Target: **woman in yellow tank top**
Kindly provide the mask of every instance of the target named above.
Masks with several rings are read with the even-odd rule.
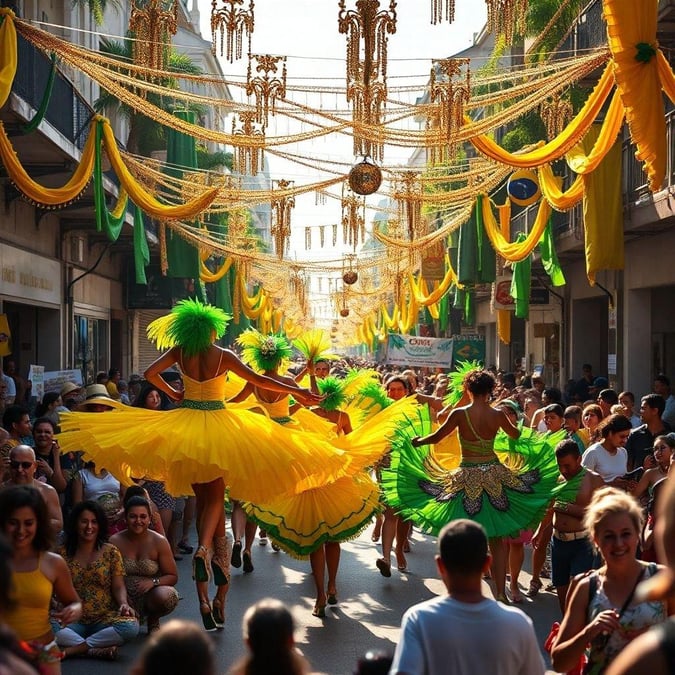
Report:
[[[30,644],[39,673],[54,675],[60,674],[61,653],[55,642],[49,619],[52,594],[63,607],[52,614],[52,618],[63,625],[78,621],[82,611],[81,603],[74,588],[68,567],[62,557],[49,551],[51,544],[51,533],[47,508],[42,496],[35,488],[28,486],[11,486],[0,491],[0,529],[10,542],[13,552],[12,565],[13,607],[0,609],[0,616],[16,633],[18,638]]]

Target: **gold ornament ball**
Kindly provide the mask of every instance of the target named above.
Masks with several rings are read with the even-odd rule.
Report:
[[[379,167],[368,157],[364,157],[362,161],[354,165],[349,173],[349,186],[354,193],[361,195],[369,195],[375,193],[379,188],[382,181],[382,173]]]
[[[339,311],[341,317],[345,317],[349,316],[350,312],[349,308],[344,308]]]
[[[353,285],[358,279],[358,273],[353,270],[349,270],[344,273],[342,278],[344,283],[348,285]]]

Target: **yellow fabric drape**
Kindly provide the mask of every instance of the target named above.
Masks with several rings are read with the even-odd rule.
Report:
[[[386,307],[384,303],[380,307],[380,311],[383,321],[384,326],[389,330],[397,330],[399,321],[399,310],[398,306],[394,306],[391,317],[389,315]]]
[[[197,197],[183,204],[171,205],[161,203],[152,195],[145,190],[142,186],[132,175],[124,163],[118,149],[116,141],[108,120],[99,117],[96,121],[103,121],[103,141],[112,166],[121,183],[135,204],[144,212],[152,217],[167,220],[192,220],[205,210],[216,199],[218,192],[218,188],[213,188],[206,190]]]
[[[416,283],[411,273],[409,276],[409,284],[411,292],[414,296],[417,303],[424,306],[428,306],[437,303],[453,285],[457,285],[461,288],[458,282],[456,273],[447,254],[445,258],[446,273],[443,279],[435,290],[428,294],[422,293],[418,284]]]
[[[497,333],[501,342],[505,344],[510,344],[511,340],[511,321],[512,311],[508,310],[500,309],[496,310],[497,326]]]
[[[594,171],[613,146],[621,130],[625,116],[624,108],[619,93],[615,92],[609,105],[599,135],[590,152],[586,153],[582,143],[577,144],[567,153],[566,158],[569,167],[577,174],[587,174]]]
[[[497,253],[510,262],[519,262],[525,259],[537,245],[542,236],[551,213],[551,208],[546,200],[541,200],[536,218],[531,231],[522,243],[510,243],[502,233],[496,221],[492,208],[492,203],[487,195],[483,195],[482,202],[483,220],[486,233]]]
[[[23,168],[5,131],[4,125],[0,122],[0,158],[10,178],[23,195],[37,204],[49,207],[57,207],[66,205],[78,198],[87,185],[93,173],[95,150],[95,140],[96,134],[91,131],[82,152],[82,156],[79,164],[69,181],[61,188],[45,188],[33,180]]]
[[[671,101],[675,103],[675,76],[669,62],[661,51],[659,50],[657,54],[657,66],[662,86],[664,91]]]
[[[539,184],[544,198],[553,208],[559,211],[566,211],[574,207],[584,197],[584,185],[582,176],[578,176],[569,188],[564,193],[561,189],[562,179],[554,175],[551,165],[543,165],[538,170],[538,174]]]
[[[520,154],[509,153],[499,146],[486,135],[472,136],[471,141],[478,151],[489,158],[501,163],[517,168],[534,168],[555,161],[561,157],[574,145],[581,140],[595,120],[614,85],[611,63],[605,69],[597,85],[578,114],[557,137],[531,151]],[[465,116],[465,126],[470,126],[471,119]]]
[[[206,283],[212,283],[221,279],[229,270],[234,260],[229,256],[224,262],[220,268],[214,272],[211,272],[206,266],[203,261],[200,261],[200,279]]]
[[[0,107],[4,106],[10,94],[17,67],[17,41],[16,30],[14,22],[14,12],[7,8],[0,8],[0,18],[3,22],[0,26]]]
[[[594,172],[583,176],[585,187],[584,209],[586,266],[589,283],[594,286],[596,271],[603,269],[624,269],[624,236],[622,186],[622,143],[616,142],[601,164]],[[589,150],[600,131],[597,124],[583,141]]]
[[[237,278],[240,288],[242,307],[253,310],[257,307],[259,307],[263,300],[265,295],[264,289],[261,285],[255,295],[249,297],[246,285],[246,280],[242,274],[238,271]]]
[[[667,152],[665,112],[659,75],[658,59],[652,56],[646,63],[637,59],[640,47],[657,48],[656,34],[658,2],[654,0],[644,0],[640,2],[627,2],[623,0],[604,0],[603,11],[607,25],[609,49],[612,55],[614,75],[623,104],[632,139],[637,149],[636,156],[644,165],[652,192],[658,191],[665,179]]]

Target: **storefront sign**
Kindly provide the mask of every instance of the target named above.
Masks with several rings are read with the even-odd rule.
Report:
[[[452,362],[453,340],[448,338],[433,338],[394,334],[389,334],[385,362],[391,364],[406,366],[450,368]]]
[[[31,383],[31,396],[36,397],[38,401],[41,401],[45,393],[44,384],[44,372],[45,374],[44,366],[38,365],[30,365],[29,368],[28,378]]]
[[[3,244],[0,248],[0,294],[8,296],[12,296],[18,300],[28,300],[59,305],[61,300],[61,266],[60,262]]]

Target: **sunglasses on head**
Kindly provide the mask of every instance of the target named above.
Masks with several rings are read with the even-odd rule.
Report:
[[[20,468],[27,470],[33,466],[33,462],[29,461],[22,461],[10,460],[10,468],[16,470]]]

